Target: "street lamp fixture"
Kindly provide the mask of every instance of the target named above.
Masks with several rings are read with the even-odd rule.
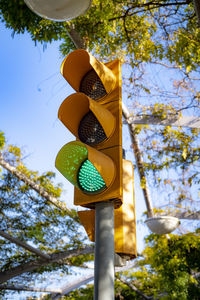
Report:
[[[170,233],[176,229],[180,224],[180,222],[178,218],[170,216],[160,216],[158,217],[148,218],[145,222],[150,230],[151,230],[151,232],[158,234],[166,234]]]
[[[79,16],[85,13],[90,6],[92,1],[93,0],[39,0],[24,0],[24,1],[31,10],[35,13],[43,18],[49,19],[55,21],[61,21],[59,22],[70,20]]]

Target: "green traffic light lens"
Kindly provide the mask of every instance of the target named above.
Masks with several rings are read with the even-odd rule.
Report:
[[[89,160],[85,160],[81,166],[78,173],[78,183],[80,187],[81,190],[86,193],[95,194],[100,192],[106,188],[106,185],[103,179],[100,174],[97,170]]]
[[[74,185],[80,189],[87,194],[97,194],[106,188],[106,185],[104,180],[96,168],[93,164],[88,158],[88,150],[86,146],[82,143],[78,141],[74,141],[67,144],[63,146],[57,155],[55,164],[57,169],[61,172],[62,175],[66,178]]]

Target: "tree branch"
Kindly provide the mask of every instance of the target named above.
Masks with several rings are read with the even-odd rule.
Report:
[[[0,285],[0,290],[7,290],[24,291],[28,291],[39,292],[43,292],[55,294],[61,294],[61,290],[59,289],[41,288],[31,287],[20,285],[14,285],[16,286],[10,285]]]
[[[31,246],[26,243],[25,243],[18,239],[1,230],[0,231],[0,235],[6,239],[12,242],[13,243],[17,244],[17,245],[22,247],[33,253],[34,253],[39,256],[46,260],[50,259],[50,256],[42,252],[38,249]]]
[[[185,211],[187,212],[175,212],[170,213],[170,215],[176,217],[180,219],[200,220],[200,211],[194,212],[189,212]]]
[[[54,263],[58,263],[63,260],[66,259],[81,255],[90,254],[94,252],[94,248],[92,247],[87,247],[83,249],[68,250],[70,251],[55,253],[49,255],[50,258],[48,260],[42,259],[34,260],[27,262],[29,263],[22,264],[18,266],[3,272],[0,272],[0,283],[3,283],[12,278],[20,275],[27,272],[30,272],[38,268]]]
[[[148,300],[152,299],[152,297],[150,297],[144,294],[132,284],[131,283],[124,280],[120,278],[120,279],[117,280],[120,281],[124,284],[131,288],[133,290],[138,294],[141,296],[142,296],[143,299]]]
[[[128,124],[131,138],[133,145],[133,149],[135,156],[139,174],[140,178],[140,180],[142,183],[142,189],[146,205],[147,209],[148,217],[152,217],[153,215],[153,211],[150,197],[149,192],[146,181],[144,168],[143,163],[142,154],[139,148],[139,145],[138,141],[137,136],[135,133],[135,129],[134,124],[129,124],[128,119],[130,118],[130,114],[126,106],[123,103],[122,108],[122,112],[124,117]]]
[[[199,28],[200,26],[200,1],[198,0],[193,0],[195,11],[197,17]]]
[[[7,170],[24,182],[24,183],[28,185],[40,195],[57,207],[60,209],[65,211],[68,215],[74,219],[75,219],[73,214],[71,210],[66,207],[65,203],[60,201],[56,198],[49,194],[43,187],[36,183],[21,172],[17,170],[14,166],[10,165],[9,163],[5,161],[1,153],[0,154],[0,165]]]
[[[65,27],[66,25],[67,33],[68,35],[74,44],[76,48],[81,49],[86,49],[86,45],[84,41],[80,36],[78,32],[70,25],[66,22]]]
[[[152,1],[145,3],[140,3],[142,4],[137,3],[133,4],[133,2],[129,3],[128,2],[127,6],[130,4],[130,5],[126,10],[123,15],[116,16],[108,19],[108,22],[111,22],[117,20],[123,19],[126,17],[130,17],[136,14],[145,12],[153,10],[161,7],[165,7],[169,6],[169,7],[173,6],[182,5],[187,5],[193,1],[191,0],[185,0],[187,1],[175,2],[161,3],[161,1]],[[140,9],[139,8],[143,10],[136,11],[132,13],[129,14],[130,11],[134,9]],[[98,24],[102,24],[102,22],[98,22],[94,27],[100,25]],[[198,2],[198,0],[194,0],[194,2]]]

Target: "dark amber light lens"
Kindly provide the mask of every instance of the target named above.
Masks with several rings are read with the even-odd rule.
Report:
[[[92,70],[87,73],[86,74],[81,81],[79,91],[83,93],[94,100],[97,100],[101,98],[107,94],[107,93],[99,77],[95,71],[93,70]]]
[[[95,116],[90,110],[82,119],[80,122],[78,131],[79,139],[84,143],[90,145],[94,145],[98,144],[102,142],[107,138],[105,133],[101,125]]]

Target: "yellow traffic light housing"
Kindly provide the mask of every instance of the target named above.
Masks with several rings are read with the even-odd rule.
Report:
[[[115,123],[116,123],[115,118],[111,112],[98,103],[93,100],[82,93],[76,93],[69,96],[61,105],[58,112],[58,117],[65,126],[74,134],[76,138],[81,140],[81,141],[93,146],[102,143],[112,136],[116,126]]]
[[[64,60],[61,66],[61,73],[75,91],[84,93],[93,99],[101,98],[107,94],[109,94],[114,89],[116,82],[116,78],[111,69],[104,64],[100,62],[92,55],[86,51],[82,49],[78,49],[69,54]],[[87,76],[89,76],[89,82],[85,80],[87,80]],[[88,87],[87,89],[84,83],[85,83]],[[100,77],[101,81],[98,81]],[[93,85],[96,84],[96,86]]]
[[[87,194],[95,194],[100,192],[110,187],[114,180],[116,175],[115,166],[111,158],[96,150],[78,141],[74,141],[67,144],[62,147],[57,156],[55,164],[57,169],[59,170],[64,177],[68,179],[71,183],[82,191]]]
[[[103,187],[91,195],[87,190],[82,188],[80,181],[77,177],[81,170],[74,167],[73,159],[69,159],[70,152],[69,149],[72,145],[69,146],[65,145],[58,154],[56,161],[56,166],[61,173],[75,185],[74,204],[94,208],[95,202],[106,201],[114,201],[116,209],[121,205],[123,192],[122,183],[122,119],[121,96],[121,67],[119,59],[106,64],[101,63],[93,56],[83,49],[72,51],[64,60],[61,67],[61,73],[77,93],[75,93],[66,98],[61,105],[58,112],[58,117],[61,121],[75,136],[78,142],[82,142],[90,158],[93,154],[93,160],[92,164],[99,174],[96,178],[100,175],[105,183],[104,188]],[[77,160],[80,164],[79,168],[88,163],[84,162],[82,158]],[[65,168],[69,168],[74,174],[71,178]],[[79,144],[78,148],[83,147]],[[95,164],[99,165],[96,168]],[[74,176],[73,180],[70,179]]]
[[[115,252],[123,256],[129,257],[131,259],[137,257],[136,233],[135,210],[134,188],[133,167],[131,162],[123,159],[123,203],[119,209],[115,209],[114,213],[115,221],[115,237],[114,235],[115,243]],[[95,210],[88,210],[86,211],[80,211],[78,212],[80,220],[86,231],[90,240],[94,242],[95,240]]]
[[[114,131],[107,141],[101,141],[94,147],[99,149],[117,146],[122,146],[122,119],[121,96],[121,65],[119,60],[115,60],[106,64],[100,62],[85,50],[80,49],[74,51],[66,57],[61,66],[61,72],[63,76],[76,91],[89,97],[92,101],[87,100],[90,104],[90,108],[89,111],[95,112],[99,111],[99,105],[102,106],[102,111],[96,117],[104,130],[110,126]],[[79,129],[74,127],[73,130],[70,125],[73,115],[71,114],[70,122],[67,120],[70,113],[71,112],[83,117],[87,110],[86,107],[86,97],[85,99],[79,94],[75,94],[66,98],[60,108],[58,116],[63,123],[73,134]],[[62,105],[67,106],[68,113],[65,117],[62,113],[62,120],[61,117]],[[78,109],[80,113],[76,111],[78,102],[79,103]],[[76,136],[80,141],[82,139],[76,135]],[[81,100],[74,99],[78,97]],[[80,125],[76,123],[77,128]],[[66,104],[69,100],[70,104]],[[79,123],[82,119],[78,119]]]

